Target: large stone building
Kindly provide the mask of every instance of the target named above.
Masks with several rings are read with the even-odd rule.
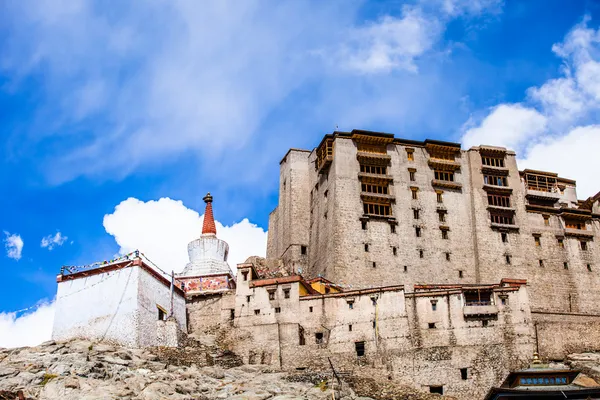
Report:
[[[600,326],[600,250],[597,243],[600,238],[600,194],[583,201],[577,199],[575,181],[550,172],[518,169],[514,152],[501,147],[481,146],[463,150],[459,144],[432,140],[416,141],[396,138],[391,134],[355,130],[326,135],[318,147],[312,151],[291,149],[280,162],[279,206],[270,214],[267,257],[280,258],[307,277],[320,275],[341,285],[359,287],[398,284],[404,285],[453,283],[474,284],[499,281],[504,278],[527,279],[533,317],[541,330],[566,333],[575,325],[589,332],[589,326]],[[598,332],[591,332],[578,340],[598,339]],[[564,334],[564,351],[569,348],[571,338]]]
[[[459,144],[428,140],[421,142],[397,139],[394,135],[361,131],[328,134],[314,151],[291,149],[281,161],[279,206],[270,214],[267,259],[251,257],[232,273],[227,263],[228,245],[217,237],[210,194],[205,197],[206,207],[202,235],[188,244],[190,261],[181,274],[174,276],[170,292],[167,278],[154,274],[156,293],[149,293],[147,284],[137,284],[139,294],[121,289],[128,286],[127,267],[137,266],[135,278],[153,271],[141,258],[113,266],[103,272],[102,267],[59,276],[59,299],[68,295],[82,300],[80,305],[57,301],[57,313],[64,314],[54,325],[57,339],[104,333],[104,324],[87,331],[86,324],[115,314],[130,334],[145,339],[131,342],[135,346],[162,344],[165,340],[161,321],[142,334],[139,325],[128,325],[128,314],[161,320],[171,292],[170,321],[194,337],[210,334],[247,363],[297,370],[330,368],[367,371],[422,390],[470,399],[483,397],[490,387],[500,385],[509,372],[526,366],[537,349],[543,359],[561,359],[570,352],[600,351],[600,314],[595,309],[600,300],[600,256],[597,244],[600,227],[600,194],[583,201],[577,200],[575,182],[548,172],[517,169],[514,153],[504,148],[481,146],[462,151]],[[129,293],[125,309],[112,300],[87,313],[86,293],[95,293],[97,284],[104,291]],[[185,298],[185,315],[181,308]]]

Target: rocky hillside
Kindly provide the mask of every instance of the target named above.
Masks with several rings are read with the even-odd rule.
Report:
[[[49,399],[72,400],[137,399],[155,400],[162,399],[245,399],[249,400],[320,399],[332,399],[332,389],[331,374],[307,373],[288,374],[269,370],[262,366],[243,366],[233,354],[224,353],[209,344],[196,343],[183,349],[125,349],[106,344],[96,344],[86,341],[72,341],[64,343],[48,342],[33,348],[0,349],[0,400],[11,399]],[[441,396],[417,393],[409,389],[370,377],[353,376],[334,387],[338,399],[440,399]]]

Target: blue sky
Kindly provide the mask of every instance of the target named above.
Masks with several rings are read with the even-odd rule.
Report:
[[[0,265],[4,278],[0,284],[0,331],[13,329],[22,315],[10,313],[45,301],[51,303],[56,291],[55,277],[61,266],[94,262],[137,247],[156,258],[164,269],[179,269],[186,256],[185,243],[194,236],[203,210],[202,196],[209,190],[215,196],[215,214],[232,247],[239,246],[239,257],[261,252],[269,213],[277,204],[278,163],[289,147],[312,149],[326,132],[356,128],[389,132],[405,138],[462,141],[465,147],[482,143],[504,145],[519,151],[520,165],[553,170],[579,181],[580,199],[594,194],[594,176],[581,158],[600,143],[598,126],[600,60],[600,3],[591,1],[427,0],[400,1],[204,2],[123,2],[39,0],[35,8],[15,1],[0,4],[0,230],[3,242]],[[569,148],[574,162],[568,157],[554,158]]]

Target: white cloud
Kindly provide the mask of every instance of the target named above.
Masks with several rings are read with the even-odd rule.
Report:
[[[0,313],[0,347],[10,348],[15,347],[30,346],[34,346],[51,339],[51,335],[54,316],[54,302],[41,302],[34,311],[19,315],[14,312],[4,313]]]
[[[593,153],[600,143],[600,87],[600,29],[596,30],[587,27],[588,17],[581,23],[576,25],[565,37],[564,41],[554,45],[552,51],[563,60],[562,76],[547,81],[539,87],[528,88],[523,104],[501,104],[493,108],[489,114],[477,123],[470,122],[465,124],[462,142],[466,147],[481,144],[493,144],[507,147],[517,151],[519,166],[555,172],[562,176],[577,180],[578,196],[583,199],[597,193],[600,189],[593,171],[600,171],[600,159]]]
[[[577,180],[577,191],[580,198],[584,199],[600,191],[596,172],[600,169],[597,153],[600,148],[600,125],[590,125],[575,128],[563,136],[548,139],[532,146],[529,150],[525,159],[519,161],[519,167],[550,171],[559,171],[561,176]]]
[[[7,252],[7,256],[17,261],[21,259],[24,243],[20,235],[16,234],[11,234],[5,231],[5,247]]]
[[[195,211],[184,206],[182,202],[163,197],[157,201],[144,202],[134,198],[129,198],[116,206],[114,213],[105,215],[104,220],[104,226],[107,232],[113,236],[120,247],[120,253],[126,253],[138,249],[165,271],[181,272],[188,261],[187,250],[187,244],[201,235],[203,217]],[[251,223],[247,219],[243,220],[230,226],[224,226],[216,220],[217,236],[229,244],[230,249],[228,262],[231,267],[235,268],[235,264],[244,262],[247,257],[254,255],[265,257],[267,233],[261,228]]]
[[[513,149],[520,148],[523,144],[528,142],[546,130],[546,117],[542,115],[534,109],[524,107],[518,104],[501,104],[493,109],[487,117],[483,120],[479,126],[468,129],[465,133],[462,139],[462,143],[466,148],[483,144],[502,146]]]
[[[62,246],[64,243],[68,238],[67,236],[63,236],[59,230],[57,233],[53,235],[51,234],[43,238],[42,238],[40,246],[43,248],[46,248],[51,251],[54,247],[58,246]]]
[[[394,69],[403,69],[413,72],[417,71],[415,59],[431,49],[434,43],[438,40],[442,30],[442,24],[437,18],[425,15],[420,8],[404,6],[401,18],[385,16],[375,23],[357,29],[351,33],[353,41],[346,45],[338,56],[342,65],[362,73],[388,72]]]
[[[93,0],[72,2],[44,0],[31,7],[22,2],[10,2],[4,7],[0,22],[7,32],[0,60],[0,72],[11,80],[4,86],[16,90],[32,76],[43,81],[36,93],[36,114],[23,130],[28,137],[13,141],[16,154],[32,154],[32,147],[41,146],[46,150],[36,162],[52,182],[60,183],[81,175],[120,179],[145,165],[158,166],[183,154],[192,155],[207,166],[235,151],[265,139],[263,123],[272,121],[275,111],[301,88],[316,84],[349,70],[363,73],[402,70],[417,71],[420,59],[434,48],[450,18],[487,12],[495,1],[444,0],[446,12],[438,6],[425,8],[425,0],[400,10],[400,16],[387,15],[371,23],[361,21],[362,2],[334,1],[283,2],[231,1],[121,2],[108,8]],[[378,86],[389,88],[382,98],[391,98],[397,94],[392,85],[367,81],[365,91]],[[362,112],[378,116],[379,107],[363,107]],[[318,114],[323,107],[316,101],[309,111]],[[236,174],[228,180],[245,179],[252,174]],[[228,163],[244,162],[238,157],[228,157]],[[260,168],[257,163],[247,163],[243,168]],[[277,131],[269,139],[278,142]]]

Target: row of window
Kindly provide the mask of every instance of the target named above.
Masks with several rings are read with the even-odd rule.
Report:
[[[505,165],[504,158],[486,156],[482,156],[482,164],[486,166],[499,167],[505,167]]]
[[[362,183],[361,186],[361,191],[364,192],[380,194],[385,194],[385,195],[389,194],[388,191],[388,185],[386,184],[372,184]]]

